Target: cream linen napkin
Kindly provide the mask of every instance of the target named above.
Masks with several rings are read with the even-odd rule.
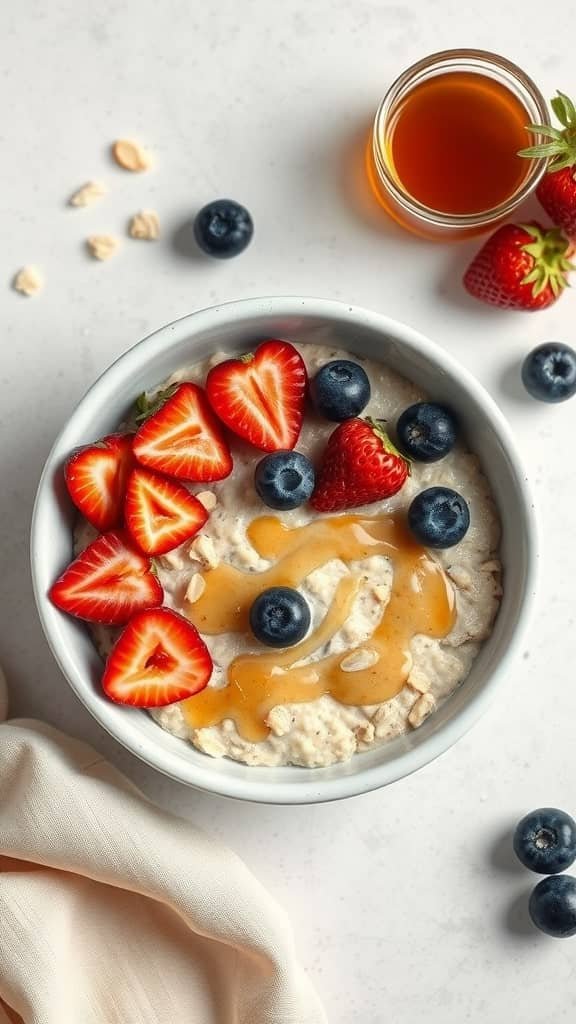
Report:
[[[290,927],[282,911],[233,852],[186,823],[151,804],[115,769],[88,746],[40,723],[14,719],[0,726],[0,1023],[22,1019],[25,1024],[322,1024],[326,1019],[317,998],[295,955]],[[0,673],[0,715],[5,714],[6,702]]]

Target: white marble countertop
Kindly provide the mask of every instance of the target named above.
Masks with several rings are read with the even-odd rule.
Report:
[[[465,44],[499,51],[524,66],[549,97],[557,87],[576,93],[572,43],[576,22],[572,0],[557,0],[552,18],[540,13],[534,0],[509,5],[493,0],[474,6],[442,0],[429,7],[416,0],[219,1],[216,5],[184,0],[22,2],[0,6],[1,317],[0,340],[1,591],[0,654],[13,688],[13,712],[45,719],[88,740],[125,770],[153,799],[224,837],[290,910],[301,952],[325,1001],[331,1024],[536,1022],[572,1019],[576,1003],[575,944],[540,937],[526,926],[525,896],[535,878],[513,868],[502,837],[526,810],[549,802],[576,813],[573,753],[576,691],[571,660],[574,617],[571,576],[576,574],[574,459],[576,402],[553,408],[524,399],[518,386],[518,360],[530,347],[549,338],[575,343],[576,295],[568,294],[556,307],[535,316],[493,312],[465,297],[458,280],[475,243],[446,246],[423,243],[374,216],[363,184],[358,192],[361,139],[386,84],[407,64],[431,51]],[[28,570],[28,524],[40,468],[58,430],[94,376],[153,327],[215,301],[272,293],[317,294],[371,307],[420,327],[475,372],[509,416],[532,479],[542,524],[543,568],[538,613],[529,645],[496,704],[471,734],[435,763],[400,784],[345,804],[299,808],[256,807],[204,796],[170,782],[130,757],[93,722],[66,686],[48,651],[35,612]],[[223,194],[248,205],[256,221],[256,240],[243,256],[226,264],[184,257],[172,243],[173,232],[204,202]],[[84,254],[82,241],[89,232],[124,232],[126,218],[144,205],[159,210],[164,236],[156,245],[126,240],[115,258],[99,265]],[[110,165],[106,147],[123,134],[148,144],[158,158],[155,172],[133,177]],[[25,262],[38,263],[47,275],[45,292],[31,301],[8,290],[11,275]],[[111,191],[105,201],[84,211],[65,208],[68,194],[90,177],[105,178]]]

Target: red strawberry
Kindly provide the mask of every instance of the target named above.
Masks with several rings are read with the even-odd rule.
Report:
[[[102,681],[103,690],[109,698],[118,703],[148,708],[163,706],[191,697],[207,686],[212,672],[212,660],[205,644],[195,627],[180,615],[166,608],[141,611],[134,615],[116,643],[108,658]]]
[[[355,418],[345,421],[331,434],[319,468],[316,485],[311,500],[312,507],[319,512],[337,511],[378,501],[390,497],[400,490],[409,474],[409,464],[393,446],[384,430],[382,421]]]
[[[140,463],[152,469],[180,479],[205,482],[219,480],[228,476],[232,469],[232,461],[229,449],[220,426],[210,407],[202,388],[192,383],[186,382],[179,385],[175,392],[158,411],[145,421],[136,434],[133,445],[134,454]]]
[[[123,531],[113,531],[100,536],[75,559],[52,587],[49,595],[54,604],[67,613],[89,621],[112,625],[125,624],[134,612],[161,605],[163,600],[163,590],[157,578],[152,574],[149,560],[136,547],[128,534]]]
[[[558,299],[567,282],[567,274],[573,267],[567,258],[570,247],[568,240],[557,228],[546,232],[537,223],[521,225],[508,224],[501,227],[490,237],[473,260],[464,276],[464,286],[470,294],[484,302],[506,309],[534,311],[550,306]]]
[[[135,462],[132,450],[133,434],[114,434],[105,437],[101,440],[76,451],[68,460],[65,467],[65,480],[72,500],[84,517],[102,533],[122,524],[123,506],[127,477]]]
[[[300,433],[303,419],[307,382],[306,367],[297,350],[286,341],[268,340],[259,345],[254,353],[248,353],[237,359],[229,359],[212,368],[207,376],[206,389],[212,407],[220,418],[233,432],[259,449],[269,452],[294,448]]]
[[[535,134],[546,137],[548,141],[520,151],[520,155],[532,158],[549,158],[547,171],[538,185],[536,194],[543,207],[557,226],[561,228],[572,242],[576,242],[576,106],[565,94],[558,92],[558,96],[551,101],[552,108],[563,127],[559,129],[546,125],[529,125],[528,130]]]
[[[158,555],[168,552],[196,534],[208,518],[205,508],[183,485],[145,469],[138,467],[132,471],[127,486],[125,510],[126,526],[137,544],[147,555]]]

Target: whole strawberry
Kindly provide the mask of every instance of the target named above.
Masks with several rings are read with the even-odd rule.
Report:
[[[317,482],[311,500],[312,507],[319,512],[331,512],[364,505],[387,498],[398,492],[409,474],[409,464],[392,445],[383,427],[382,421],[354,418],[344,422],[330,435],[317,476]]]
[[[470,294],[484,302],[506,309],[534,311],[548,307],[556,301],[567,284],[567,273],[575,267],[569,262],[570,243],[559,229],[545,230],[536,223],[518,225],[510,224],[501,227],[490,237],[473,260],[463,278],[464,286]]]
[[[540,202],[554,223],[561,228],[572,242],[576,242],[576,106],[564,93],[559,93],[551,102],[552,108],[563,128],[559,129],[546,125],[529,125],[528,130],[535,134],[547,137],[548,141],[521,150],[519,155],[531,158],[548,158],[549,162],[546,173],[538,185],[536,194]]]

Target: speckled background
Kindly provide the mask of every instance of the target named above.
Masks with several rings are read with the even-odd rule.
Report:
[[[575,488],[573,466],[576,402],[552,409],[523,399],[517,384],[517,361],[532,345],[551,338],[575,343],[576,296],[568,294],[555,309],[531,317],[484,309],[462,294],[458,279],[475,242],[445,247],[414,240],[383,219],[368,198],[361,171],[361,141],[380,96],[394,75],[423,54],[459,44],[497,50],[520,63],[550,96],[557,87],[576,94],[573,46],[576,16],[570,0],[557,0],[550,18],[533,3],[392,2],[225,0],[210,5],[188,0],[52,1],[0,5],[0,284],[0,482],[0,655],[12,685],[14,713],[42,717],[93,742],[156,800],[224,837],[291,911],[299,946],[335,1024],[464,1024],[571,1020],[576,1004],[575,947],[531,932],[522,906],[532,878],[512,865],[502,836],[527,809],[549,802],[576,812],[573,754],[576,693],[572,666]],[[325,295],[371,307],[412,323],[448,348],[479,376],[510,418],[531,475],[542,520],[543,573],[531,642],[498,702],[471,734],[441,760],[393,788],[340,805],[290,809],[242,805],[197,794],[162,778],[127,755],[91,720],[64,683],[49,653],[36,618],[28,572],[28,527],[36,482],[52,440],[83,391],[110,361],[155,326],[214,301],[277,292]],[[225,194],[246,203],[256,219],[256,241],[239,260],[217,264],[188,254],[180,227],[203,202]],[[160,213],[164,237],[154,245],[127,239],[113,260],[99,265],[84,254],[83,240],[89,233],[123,232],[129,215],[148,205]],[[110,164],[106,146],[119,135],[135,136],[154,151],[158,165],[151,174],[131,176]],[[10,276],[26,261],[44,267],[46,292],[30,301],[9,291]],[[105,178],[111,191],[106,200],[87,210],[66,209],[67,195],[91,176]]]

